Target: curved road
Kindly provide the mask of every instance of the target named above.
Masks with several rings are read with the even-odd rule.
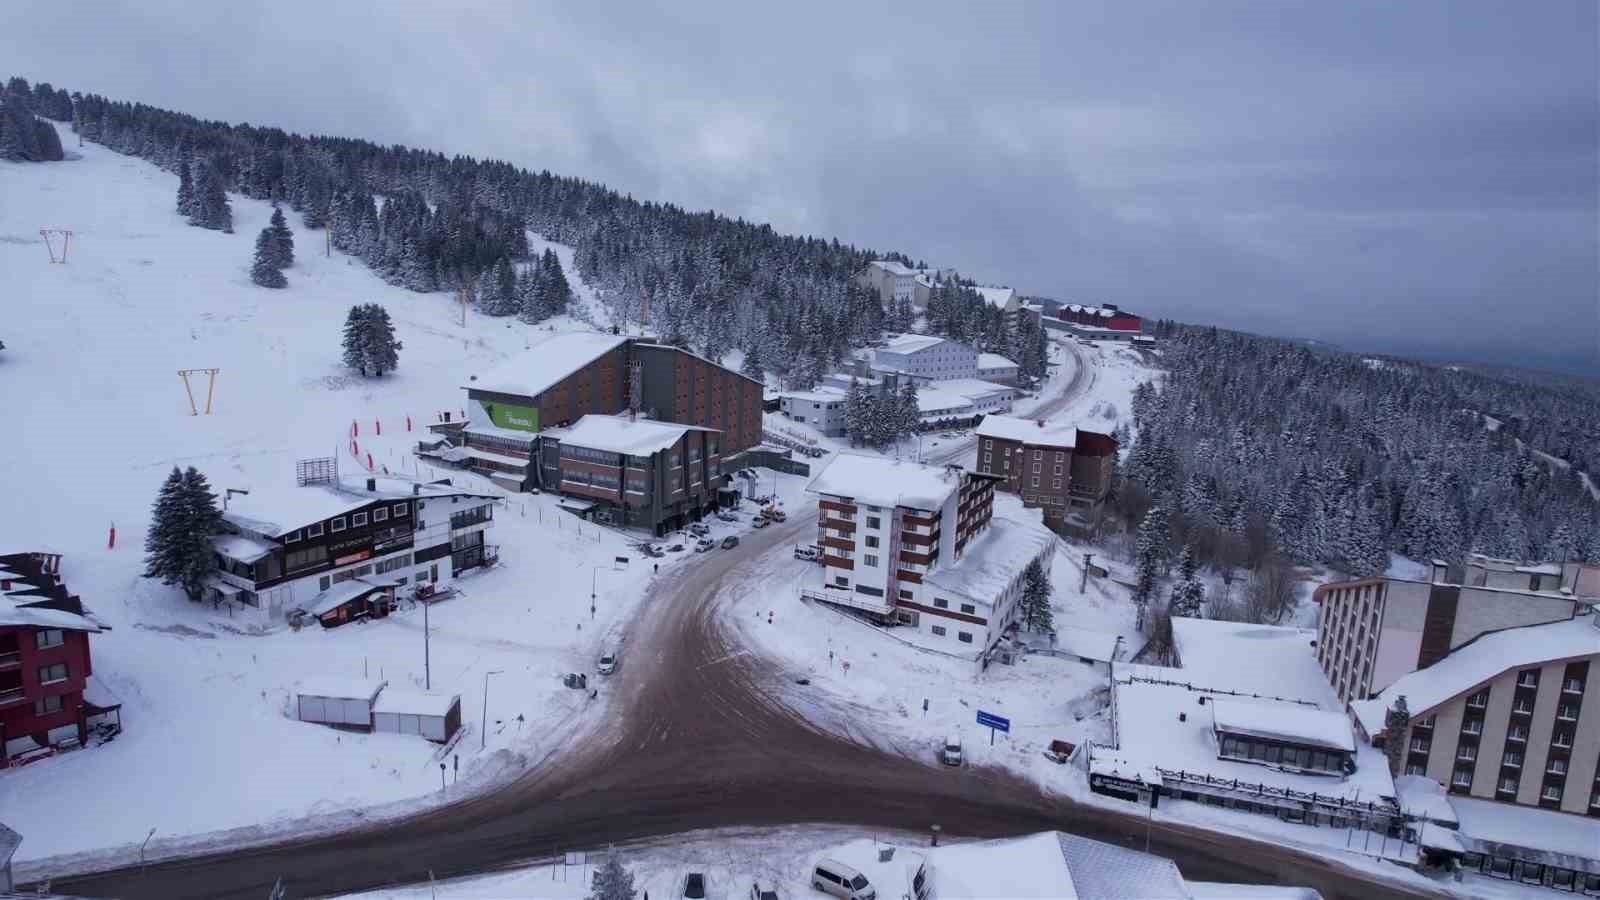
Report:
[[[1148,824],[1136,806],[1117,812],[1046,800],[1033,786],[1002,772],[981,769],[953,771],[856,744],[818,730],[780,700],[788,675],[760,656],[741,652],[717,611],[719,590],[735,571],[769,552],[783,552],[815,524],[798,514],[793,522],[749,535],[737,549],[710,554],[657,579],[632,630],[621,671],[607,683],[607,724],[546,766],[502,789],[410,817],[325,837],[202,856],[55,880],[54,891],[76,895],[138,898],[235,897],[259,899],[281,878],[290,897],[324,895],[503,869],[562,852],[704,828],[821,822],[917,830],[939,822],[948,834],[999,837],[1055,828],[1139,848]],[[1291,849],[1199,829],[1157,824],[1150,837],[1151,851],[1173,858],[1191,879],[1309,884],[1330,898],[1403,896],[1406,892],[1367,875]]]

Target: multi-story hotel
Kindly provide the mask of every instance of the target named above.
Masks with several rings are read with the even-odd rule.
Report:
[[[1059,529],[1071,525],[1080,531],[1094,528],[1110,488],[1113,458],[1118,444],[1110,435],[1028,419],[1001,415],[988,415],[975,429],[978,440],[977,472],[1000,477],[1000,489],[1022,496],[1025,506],[1043,508],[1046,524]]]

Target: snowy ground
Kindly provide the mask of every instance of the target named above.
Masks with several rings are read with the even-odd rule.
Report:
[[[72,162],[0,165],[0,270],[7,274],[8,311],[0,369],[10,418],[29,426],[8,431],[9,466],[0,476],[10,515],[0,517],[0,545],[62,552],[67,583],[113,629],[92,639],[95,685],[121,702],[125,731],[115,742],[0,773],[0,817],[26,837],[17,858],[23,870],[48,874],[66,853],[128,857],[152,829],[151,856],[397,812],[442,799],[435,745],[408,736],[343,734],[286,718],[289,693],[303,676],[371,674],[408,687],[423,679],[422,611],[415,608],[370,625],[261,632],[254,619],[188,603],[179,592],[140,578],[143,534],[156,489],[173,465],[195,465],[215,486],[293,491],[294,460],[339,451],[342,465],[415,473],[405,419],[418,429],[440,410],[460,408],[465,377],[523,349],[549,330],[588,327],[566,318],[535,326],[468,313],[465,328],[450,296],[414,294],[385,285],[356,260],[324,254],[321,232],[307,233],[289,212],[299,247],[286,291],[258,289],[246,277],[255,235],[271,214],[268,204],[232,197],[236,234],[187,227],[173,210],[177,178],[150,165],[86,143]],[[599,648],[637,602],[652,571],[624,539],[553,510],[553,498],[517,496],[498,506],[491,540],[502,547],[500,567],[459,581],[461,595],[431,608],[432,687],[461,695],[465,735],[450,752],[450,781],[459,754],[461,788],[524,770],[585,724],[585,697],[559,686],[562,672],[591,670]],[[339,331],[350,304],[383,302],[403,343],[400,370],[380,380],[356,379],[339,365]],[[219,366],[212,415],[191,416],[177,368]],[[43,224],[74,229],[68,265],[51,265],[37,233]],[[581,316],[604,314],[570,267]],[[361,423],[360,459],[347,453],[352,420]],[[488,732],[481,734],[485,679],[489,672]],[[625,570],[613,570],[616,555],[635,558]],[[588,610],[591,584],[599,595],[594,617]]]

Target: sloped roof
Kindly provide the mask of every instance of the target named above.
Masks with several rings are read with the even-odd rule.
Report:
[[[635,456],[645,456],[672,447],[690,430],[711,431],[703,428],[640,418],[632,420],[625,416],[589,414],[582,417],[561,435],[561,443],[597,450]]]
[[[1214,726],[1218,731],[1354,752],[1355,741],[1348,717],[1340,713],[1303,706],[1220,697],[1215,697],[1211,703]]]
[[[552,336],[479,375],[462,387],[468,390],[488,391],[518,396],[536,397],[603,355],[627,342],[628,336],[594,332],[569,332]]]
[[[974,431],[980,437],[997,438],[1027,443],[1069,448],[1075,447],[1076,425],[1067,425],[1005,415],[992,414],[986,416]]]

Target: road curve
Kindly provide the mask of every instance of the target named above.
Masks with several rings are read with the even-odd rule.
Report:
[[[1291,848],[1195,828],[1147,821],[1138,807],[1114,811],[1045,799],[1032,785],[1001,771],[978,769],[955,772],[871,748],[820,731],[781,702],[786,675],[772,661],[737,647],[734,630],[717,616],[719,590],[739,590],[738,570],[813,533],[814,519],[796,514],[789,523],[752,533],[736,549],[704,555],[655,580],[625,643],[622,668],[605,686],[608,723],[554,761],[502,789],[405,818],[322,837],[133,867],[54,880],[53,890],[71,895],[140,898],[261,898],[281,879],[290,897],[318,896],[499,870],[569,851],[711,827],[833,823],[916,830],[938,822],[948,835],[1001,836],[1057,829],[1143,849],[1148,831],[1151,851],[1174,859],[1190,879],[1307,884],[1329,898],[1370,898],[1415,895],[1403,888]]]

